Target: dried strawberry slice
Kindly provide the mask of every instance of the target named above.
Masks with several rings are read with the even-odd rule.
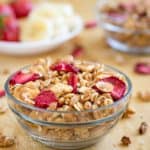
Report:
[[[99,81],[100,82],[104,82],[102,83],[106,82],[112,84],[113,88],[111,89],[112,88],[108,88],[112,90],[111,91],[107,91],[109,93],[111,93],[111,97],[112,96],[114,100],[118,100],[123,97],[126,90],[126,85],[123,81],[116,77],[112,76],[110,77],[104,78]],[[105,93],[106,91],[104,90],[102,89],[104,88],[101,89],[95,86],[92,88],[97,89],[95,90],[101,93]]]
[[[79,69],[77,68],[72,64],[65,62],[60,62],[56,64],[55,64],[50,67],[51,70],[62,71],[69,72],[78,73],[79,71]]]
[[[5,96],[5,91],[4,90],[0,90],[0,98]]]
[[[17,18],[27,17],[32,10],[33,6],[31,0],[15,0],[11,2],[10,5],[12,8]]]
[[[40,75],[36,73],[24,73],[20,71],[16,73],[11,79],[9,83],[12,85],[19,84],[24,84],[30,81],[34,81],[40,78]]]
[[[92,21],[87,21],[84,26],[84,27],[88,29],[93,28],[95,28],[97,26],[97,22],[94,20],[90,20]]]
[[[150,74],[150,63],[142,62],[136,64],[134,69],[136,73],[148,75]]]
[[[50,104],[54,102],[57,102],[57,99],[55,95],[52,91],[48,90],[50,91],[41,91],[41,93],[34,99],[35,101],[35,106],[41,108],[45,108],[49,107]]]
[[[125,14],[120,13],[120,12],[111,11],[107,13],[108,17],[113,20],[120,23],[126,20],[127,19],[127,15]]]
[[[70,75],[68,79],[68,84],[72,86],[73,90],[73,93],[77,93],[77,87],[78,79],[77,74],[73,73],[70,73]]]
[[[83,52],[84,50],[82,46],[78,45],[73,49],[72,54],[72,56],[75,58],[79,57]]]

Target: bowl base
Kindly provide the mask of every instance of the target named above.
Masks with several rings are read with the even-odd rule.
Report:
[[[130,53],[139,54],[150,54],[150,47],[140,47],[142,48],[138,47],[135,47],[129,46],[121,42],[119,42],[119,41],[112,38],[107,38],[107,42],[109,46],[118,51],[126,52]]]
[[[91,141],[91,139],[87,141],[79,142],[81,141],[77,142],[66,142],[60,143],[62,142],[56,142],[55,140],[55,142],[42,139],[41,138],[34,135],[31,135],[30,133],[30,135],[33,139],[34,140],[43,144],[46,146],[56,149],[65,150],[75,150],[88,147],[93,145],[97,143],[99,140],[99,138],[93,139]]]

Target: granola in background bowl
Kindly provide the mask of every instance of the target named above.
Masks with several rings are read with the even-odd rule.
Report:
[[[97,10],[97,18],[100,25],[104,30],[105,32],[107,41],[110,46],[115,49],[122,51],[134,53],[150,53],[150,45],[149,41],[150,37],[150,23],[149,25],[150,19],[149,9],[150,7],[150,2],[147,0],[141,0],[127,1],[119,0],[113,3],[112,4],[112,0],[108,0],[103,3],[101,1],[98,3]]]
[[[50,58],[41,59],[29,66],[22,69],[11,76],[7,81],[5,87],[8,95],[10,99],[8,101],[10,109],[14,112],[21,125],[32,137],[41,142],[52,147],[64,149],[75,149],[82,148],[95,143],[115,125],[126,109],[131,92],[131,83],[127,76],[115,69],[103,64],[85,61],[76,60],[71,56],[61,59],[53,60]]]

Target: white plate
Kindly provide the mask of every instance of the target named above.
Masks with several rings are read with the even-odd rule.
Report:
[[[3,53],[13,55],[31,55],[40,53],[53,50],[54,48],[71,39],[78,35],[82,30],[83,28],[83,23],[82,19],[78,16],[76,16],[74,20],[74,27],[72,31],[63,35],[60,35],[54,38],[55,39],[50,39],[44,40],[33,42],[9,42],[1,41],[0,44],[0,53]]]

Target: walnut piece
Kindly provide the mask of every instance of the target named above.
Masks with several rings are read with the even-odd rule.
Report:
[[[127,109],[124,113],[122,117],[122,119],[126,119],[131,117],[131,116],[135,114],[135,110],[131,108],[127,108]]]
[[[141,135],[145,134],[148,128],[148,124],[146,122],[142,122],[140,125],[139,130],[138,130],[140,135]]]
[[[146,102],[150,102],[150,91],[141,91],[137,93],[138,100],[139,99],[142,101]]]
[[[8,108],[5,106],[1,106],[0,104],[0,114],[2,114],[6,112]]]
[[[0,134],[0,147],[7,147],[11,146],[15,144],[15,138],[13,137],[6,136],[1,133]]]
[[[124,135],[121,139],[121,144],[124,146],[129,146],[130,143],[131,145],[131,141],[129,137],[125,136]]]

